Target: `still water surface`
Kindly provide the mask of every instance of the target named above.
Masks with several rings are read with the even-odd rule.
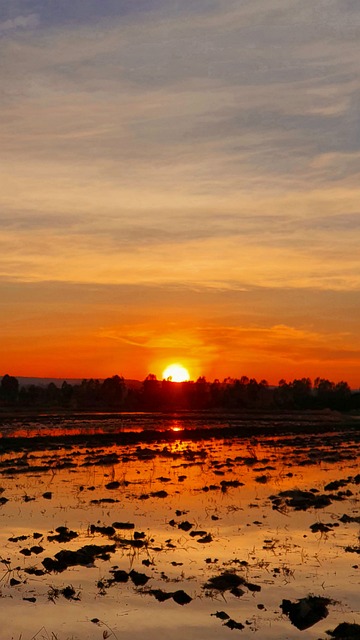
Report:
[[[163,638],[205,640],[231,638],[277,640],[322,639],[342,621],[359,623],[359,527],[360,517],[357,431],[333,431],[316,435],[262,435],[258,437],[211,437],[197,441],[182,438],[184,424],[173,416],[174,439],[167,441],[140,442],[132,444],[94,444],[91,439],[74,443],[71,438],[23,447],[18,451],[9,449],[0,456],[1,525],[0,604],[1,636],[4,640],[68,640],[109,639],[158,640]],[[280,608],[284,598],[294,602],[311,594],[330,599],[327,617],[303,631],[298,630]],[[55,570],[45,570],[44,561],[65,550],[77,551],[87,545],[111,545],[109,554]],[[241,582],[238,590],[212,588],[211,578],[225,574],[237,575]],[[290,497],[280,493],[301,490],[326,499],[292,505]],[[68,541],[51,539],[59,526],[78,534]],[[189,602],[183,603],[165,594],[185,593]],[[122,583],[114,580],[116,570],[127,574]],[[72,586],[74,594],[68,600],[62,590]],[[32,426],[17,424],[21,435]],[[244,629],[224,626],[229,619]]]

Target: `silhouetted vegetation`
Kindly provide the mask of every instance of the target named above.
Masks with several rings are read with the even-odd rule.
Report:
[[[169,380],[158,380],[155,375],[149,374],[143,382],[136,385],[126,382],[123,377],[115,375],[104,380],[86,379],[77,385],[64,381],[60,387],[52,382],[46,386],[33,384],[26,386],[21,386],[16,378],[7,374],[2,377],[0,385],[0,406],[1,410],[12,409],[87,411],[151,411],[198,410],[238,411],[247,410],[305,410],[328,409],[342,411],[360,410],[360,392],[352,392],[348,384],[343,381],[335,383],[326,379],[316,378],[313,384],[309,378],[295,379],[287,383],[283,378],[276,387],[270,387],[265,379],[260,381],[244,376],[238,379],[227,378],[222,381],[216,380],[209,382],[203,376],[194,381],[175,383]]]

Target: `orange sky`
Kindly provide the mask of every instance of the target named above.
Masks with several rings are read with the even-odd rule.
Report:
[[[0,106],[0,137],[3,160],[0,199],[0,375],[59,377],[104,377],[115,373],[142,380],[150,371],[160,377],[166,365],[178,361],[188,368],[192,378],[254,377],[276,383],[281,378],[321,376],[360,387],[359,157],[358,119],[360,8],[351,3],[314,10],[314,3],[278,0],[229,3],[152,0],[129,3],[63,3],[56,8],[46,0],[11,2],[0,19],[1,57],[0,80],[4,98]]]

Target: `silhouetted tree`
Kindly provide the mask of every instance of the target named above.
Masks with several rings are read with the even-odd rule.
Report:
[[[301,379],[294,379],[291,384],[291,388],[293,397],[293,403],[295,407],[301,409],[306,408],[310,408],[312,404],[312,381],[308,378],[303,378]]]
[[[142,400],[144,408],[148,410],[158,410],[161,406],[161,401],[162,397],[161,390],[161,383],[157,379],[156,375],[152,374],[148,374],[143,383],[143,389]]]
[[[115,375],[110,378],[105,379],[101,386],[100,396],[103,403],[106,408],[113,409],[119,409],[123,407],[124,400],[126,393],[126,388],[124,378],[117,375]]]
[[[333,394],[335,385],[331,380],[325,379],[317,377],[314,382],[314,387],[316,396],[317,404],[320,408],[330,407],[332,404]]]
[[[47,405],[51,407],[55,407],[58,406],[60,398],[60,391],[58,387],[52,382],[47,386],[45,396],[46,400],[45,400]]]
[[[19,390],[19,384],[18,379],[14,377],[9,375],[10,374],[5,374],[1,380],[0,389],[0,397],[3,403],[12,405],[17,403]]]
[[[74,393],[74,391],[73,386],[65,381],[62,384],[60,392],[60,399],[61,405],[65,408],[69,408],[71,405]]]
[[[346,409],[350,407],[351,401],[351,390],[347,382],[341,381],[336,384],[334,390],[334,408],[341,411]]]

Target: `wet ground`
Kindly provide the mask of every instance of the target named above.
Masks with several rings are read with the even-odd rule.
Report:
[[[186,435],[180,420],[172,424],[172,432],[137,438],[72,437],[69,433],[57,438],[4,438],[0,463],[0,584],[1,638],[8,640],[162,639],[183,640],[184,636],[196,640],[258,637],[262,640],[359,638],[360,613],[359,584],[360,568],[359,431],[329,421],[328,430],[323,419],[321,429],[309,429],[309,421],[280,435],[279,429],[259,429],[254,436],[235,434],[232,423],[229,430]]]

